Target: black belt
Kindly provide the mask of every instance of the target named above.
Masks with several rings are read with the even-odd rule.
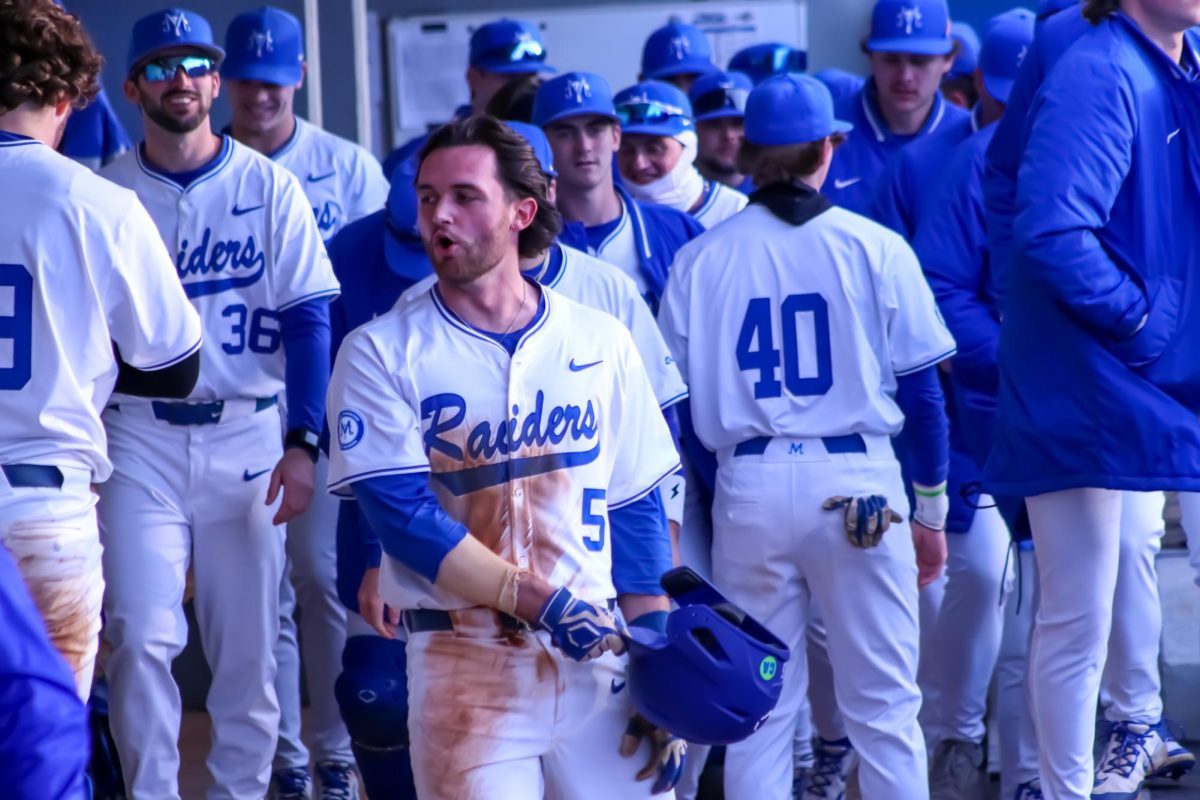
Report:
[[[61,489],[64,482],[64,475],[58,467],[46,465],[28,464],[11,464],[0,466],[9,485],[15,488],[48,488]]]
[[[225,402],[219,401],[197,403],[153,401],[152,406],[155,418],[173,425],[195,425],[216,424],[221,420]],[[255,410],[256,413],[275,406],[277,402],[277,397],[257,398]]]
[[[442,631],[452,631],[454,627],[450,612],[442,610],[428,609],[409,609],[402,612],[402,621],[405,628],[409,633],[416,633]],[[502,612],[495,612],[499,628],[505,632],[518,632],[528,630],[529,626],[516,618]]]
[[[820,437],[828,454],[844,454],[848,453],[867,454],[866,444],[861,435],[856,433],[842,436]],[[773,437],[757,437],[739,443],[734,450],[734,457],[749,455],[763,455]]]

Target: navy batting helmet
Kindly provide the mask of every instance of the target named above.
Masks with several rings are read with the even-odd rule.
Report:
[[[627,640],[629,653],[628,686],[636,709],[654,724],[692,743],[717,745],[744,740],[764,722],[778,702],[782,686],[784,664],[791,655],[786,645],[687,566],[664,573],[661,586],[680,605],[668,618],[665,635],[643,628],[630,628]]]

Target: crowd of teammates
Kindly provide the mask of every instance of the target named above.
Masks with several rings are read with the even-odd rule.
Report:
[[[188,639],[182,599],[189,583],[211,683],[210,798],[698,798],[713,745],[722,745],[725,798],[976,800],[987,796],[987,730],[994,731],[1003,800],[1123,800],[1195,766],[1165,721],[1157,656],[1162,626],[1156,571],[1166,490],[1179,491],[1186,532],[1200,529],[1200,369],[1193,355],[1200,136],[1200,5],[1169,0],[1050,0],[995,16],[979,33],[951,19],[945,0],[877,0],[863,45],[870,74],[808,70],[804,51],[776,41],[745,48],[721,69],[702,30],[673,20],[647,38],[637,84],[617,90],[599,73],[554,70],[536,25],[504,18],[473,31],[466,74],[471,104],[383,160],[297,117],[293,102],[305,79],[304,31],[294,15],[268,6],[238,15],[220,43],[202,14],[170,7],[133,24],[122,93],[142,115],[137,145],[122,130],[97,82],[101,60],[76,19],[50,0],[0,0],[0,123],[0,165],[11,190],[0,204],[0,662],[0,777],[10,798],[179,798],[181,697],[170,667]],[[112,742],[98,735],[89,776],[84,704],[102,685]],[[209,112],[224,89],[232,124],[214,132]],[[311,705],[301,741],[301,640]]]

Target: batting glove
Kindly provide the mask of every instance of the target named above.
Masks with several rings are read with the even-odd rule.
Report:
[[[626,758],[636,754],[643,738],[650,742],[651,757],[647,764],[635,775],[638,782],[653,778],[652,794],[660,794],[672,790],[681,779],[686,758],[687,742],[662,729],[655,726],[639,714],[633,714],[621,739],[620,754]]]
[[[826,510],[844,509],[844,525],[849,541],[853,546],[861,548],[872,548],[878,545],[883,535],[892,523],[901,522],[903,518],[888,506],[887,498],[880,494],[860,497],[835,496],[825,500],[821,507]]]
[[[542,607],[537,620],[538,627],[550,633],[552,642],[573,660],[583,662],[597,658],[610,650],[617,654],[624,652],[625,646],[621,636],[622,628],[615,618],[607,609],[599,608],[577,598],[565,587],[559,587],[547,600]]]

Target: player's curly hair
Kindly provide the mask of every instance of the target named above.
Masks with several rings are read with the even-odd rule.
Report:
[[[69,99],[77,108],[86,105],[99,92],[98,76],[103,60],[92,44],[77,17],[67,12],[50,0],[0,0],[0,114],[30,102],[45,107]]]
[[[490,148],[495,154],[499,180],[511,197],[519,199],[532,198],[537,202],[537,211],[531,224],[520,232],[518,243],[520,257],[531,258],[545,252],[562,230],[562,217],[548,198],[550,178],[543,170],[528,141],[496,118],[485,114],[478,114],[448,123],[430,135],[419,156],[420,163],[436,150],[454,147],[478,145]]]
[[[1120,5],[1119,0],[1085,0],[1083,4],[1082,13],[1083,17],[1094,25],[1099,25],[1104,18],[1119,10]]]
[[[824,153],[823,140],[784,146],[760,146],[744,140],[739,149],[737,160],[738,171],[751,177],[755,185],[760,187],[779,182],[787,182],[815,174],[823,164]],[[845,142],[845,134],[835,133],[827,137],[835,149]]]

